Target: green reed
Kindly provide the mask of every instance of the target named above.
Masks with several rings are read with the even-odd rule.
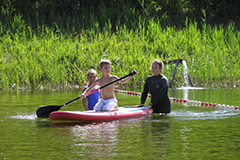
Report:
[[[174,27],[162,27],[160,21],[143,19],[139,18],[137,23],[133,23],[138,27],[131,29],[125,25],[116,26],[116,31],[112,32],[112,24],[109,19],[101,31],[98,21],[97,22],[93,15],[91,20],[92,27],[88,29],[82,29],[80,33],[75,31],[74,27],[77,20],[67,21],[56,20],[54,27],[48,27],[40,24],[35,30],[18,16],[13,19],[12,30],[7,30],[0,22],[1,29],[0,46],[1,50],[0,61],[0,90],[17,89],[21,88],[30,89],[57,89],[72,88],[75,86],[83,86],[86,79],[86,73],[91,68],[98,70],[98,76],[102,76],[99,70],[99,63],[100,59],[110,59],[112,63],[112,73],[120,77],[128,74],[130,70],[137,69],[138,75],[125,85],[117,85],[121,87],[131,86],[141,90],[146,77],[151,74],[151,62],[156,58],[164,60],[171,60],[180,58],[186,60],[188,66],[188,70],[193,81],[197,86],[239,85],[240,65],[240,56],[239,51],[240,33],[234,28],[234,24],[230,24],[226,29],[222,27],[212,27],[206,24],[201,24],[201,30],[196,22],[191,23],[186,20],[186,27],[183,29],[177,29]],[[180,63],[174,83],[176,87],[184,84],[182,66]],[[170,79],[175,65],[166,65],[163,73]],[[63,25],[72,32],[68,34],[60,29],[59,25]],[[62,19],[69,19],[67,15]]]

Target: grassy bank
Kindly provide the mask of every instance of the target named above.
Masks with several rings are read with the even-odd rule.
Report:
[[[112,28],[111,23],[106,24],[103,30],[100,31],[97,24],[91,29],[82,30],[81,33],[64,34],[57,28],[48,28],[44,26],[39,26],[42,32],[37,32],[21,21],[21,17],[16,17],[15,22],[15,32],[7,31],[0,38],[0,47],[1,51],[0,58],[0,90],[16,89],[20,87],[30,89],[38,89],[42,88],[51,89],[57,89],[66,87],[83,86],[86,79],[86,72],[91,68],[98,70],[98,75],[101,76],[98,63],[102,59],[110,59],[113,65],[111,73],[121,77],[128,74],[131,69],[135,69],[140,73],[123,87],[131,86],[136,87],[142,86],[147,76],[151,74],[150,66],[153,59],[158,58],[164,60],[170,60],[180,58],[186,60],[188,66],[188,70],[194,84],[198,86],[210,86],[239,85],[240,73],[240,32],[235,30],[234,25],[229,25],[227,29],[212,27],[206,24],[202,24],[201,29],[198,29],[197,23],[189,23],[186,19],[186,24],[185,28],[180,30],[173,27],[162,28],[158,21],[149,20],[146,26],[146,21],[141,20],[136,30],[130,30],[125,27],[116,27],[116,32],[112,32]],[[176,87],[182,85],[184,81],[183,74],[182,65],[179,65],[178,72],[174,82]],[[169,65],[164,67],[164,74],[170,79],[175,65]],[[0,22],[0,27],[4,27]]]

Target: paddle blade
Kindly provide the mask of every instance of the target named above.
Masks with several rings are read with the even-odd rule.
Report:
[[[56,111],[57,111],[62,107],[60,106],[47,106],[39,108],[36,112],[38,118],[48,118],[51,112]]]

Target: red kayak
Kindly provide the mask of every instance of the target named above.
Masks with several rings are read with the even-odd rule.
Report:
[[[150,108],[129,108],[119,107],[119,109],[118,111],[106,112],[95,112],[94,110],[88,111],[55,111],[50,114],[50,119],[53,120],[61,120],[80,121],[107,121],[121,119],[125,119],[129,118],[145,116],[150,114],[152,113],[152,109]]]

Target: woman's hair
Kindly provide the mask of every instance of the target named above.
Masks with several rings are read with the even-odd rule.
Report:
[[[163,69],[164,68],[164,64],[163,61],[159,60],[160,59],[156,59],[151,63],[157,63],[159,65],[159,69]]]

